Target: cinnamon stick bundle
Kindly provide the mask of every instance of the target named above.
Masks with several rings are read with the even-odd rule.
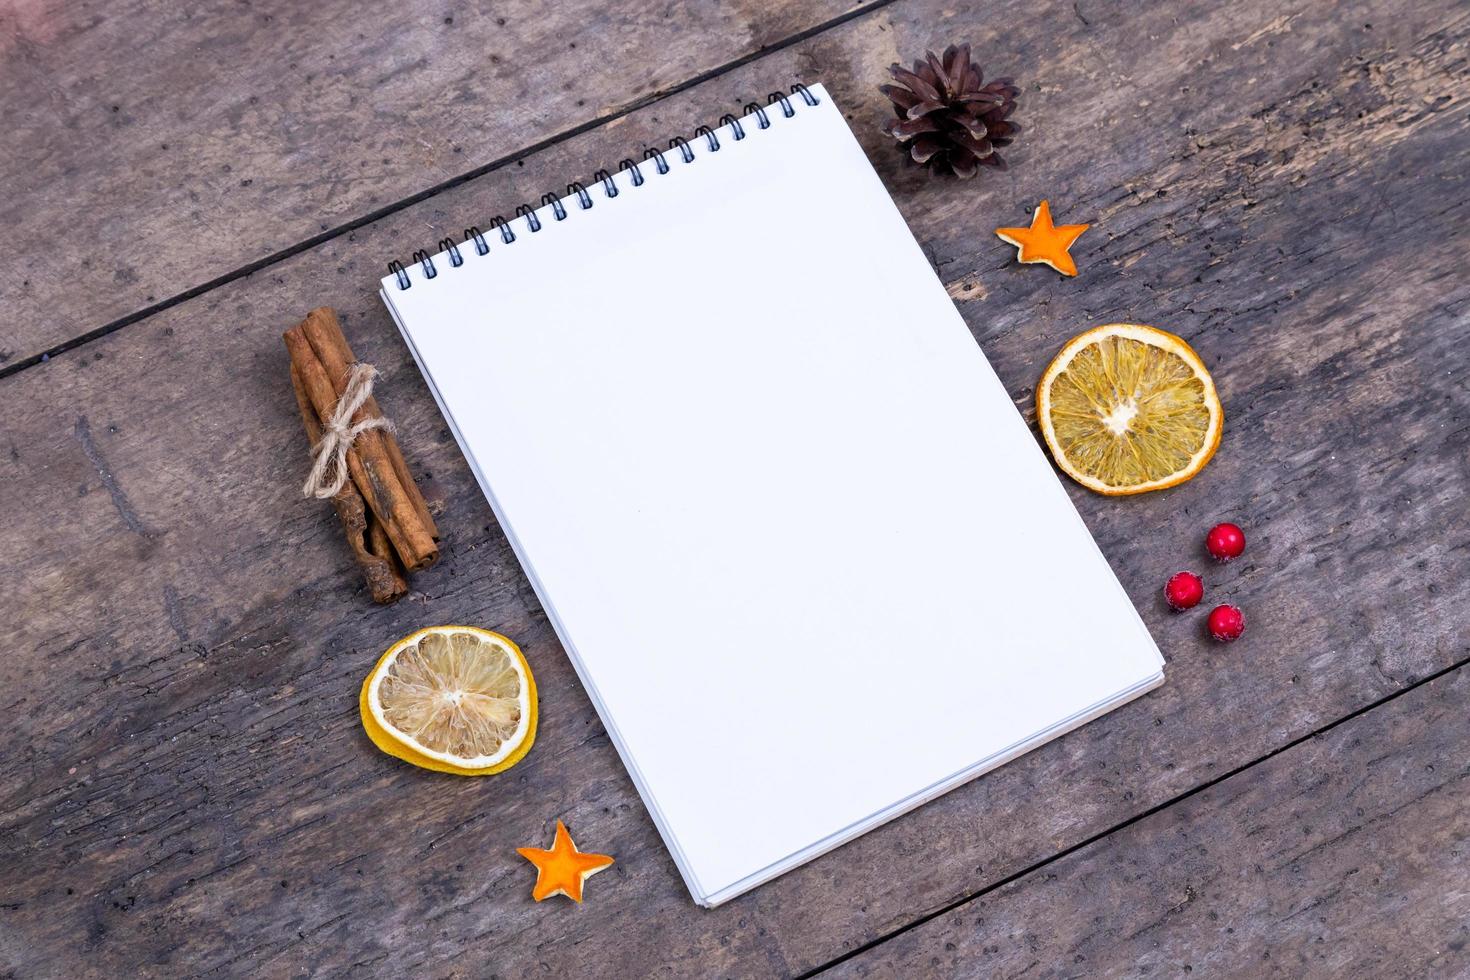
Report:
[[[322,307],[310,311],[300,326],[333,383],[338,398],[344,394],[349,369],[357,362],[332,308]],[[362,435],[379,441],[396,478],[407,491],[408,505],[413,507],[417,520],[432,541],[438,541],[439,531],[409,471],[394,434],[391,430],[370,430]],[[369,395],[362,408],[353,418],[354,423],[364,418],[383,418],[375,398]]]
[[[384,528],[366,507],[360,493],[350,480],[332,499],[344,529],[347,540],[361,569],[373,600],[381,604],[391,603],[407,592],[407,585]],[[291,377],[305,431],[312,447],[320,442],[322,431],[321,424],[297,370],[293,366]]]
[[[385,537],[402,568],[410,572],[429,567],[438,559],[438,529],[409,471],[391,429],[369,429],[358,434],[345,458],[350,479],[365,507],[365,534]],[[291,362],[293,380],[317,419],[319,437],[347,388],[349,371],[357,363],[334,311],[325,307],[312,310],[304,320],[283,335]],[[368,397],[349,422],[353,424],[383,417],[375,399]]]

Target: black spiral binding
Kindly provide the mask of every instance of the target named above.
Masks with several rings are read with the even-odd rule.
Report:
[[[441,252],[446,252],[449,254],[451,267],[457,268],[463,264],[463,259],[455,243],[449,238],[444,238],[439,243],[439,248]]]
[[[729,127],[734,141],[741,141],[747,137],[746,121],[753,115],[759,130],[769,129],[773,121],[766,109],[779,105],[782,116],[791,119],[797,112],[791,96],[799,96],[805,105],[814,107],[821,101],[804,84],[791,85],[789,94],[778,91],[770,94],[764,107],[754,102],[746,105],[742,116],[727,114],[720,118],[718,128]],[[460,246],[473,245],[476,256],[486,256],[491,249],[487,236],[477,225],[466,228],[460,244],[446,237],[439,242],[440,253],[448,253],[450,268],[460,268],[466,261]],[[527,233],[540,232],[544,226],[533,205],[523,204],[515,209],[515,219],[522,222]],[[623,159],[618,166],[618,174],[628,173],[632,188],[642,187],[647,180],[643,166],[632,159]],[[593,182],[602,184],[602,197],[610,200],[619,196],[620,191],[614,174],[602,168],[594,173]],[[518,240],[514,228],[503,216],[495,216],[485,226],[492,232],[498,231],[502,244],[509,245]],[[581,182],[567,184],[566,199],[575,198],[580,211],[594,207],[594,197]],[[570,212],[561,195],[551,192],[541,196],[541,207],[550,206],[556,223],[565,220]],[[434,279],[440,271],[431,255],[422,249],[413,253],[410,265],[418,263],[425,279]],[[720,152],[722,144],[714,129],[701,125],[694,132],[694,140],[701,141],[706,152]],[[667,175],[671,170],[666,152],[651,146],[643,155],[643,164],[653,161],[657,175]],[[674,137],[668,144],[669,152],[676,151],[686,165],[696,160],[695,148],[683,137]],[[412,280],[403,264],[395,260],[388,264],[399,290],[411,289]]]

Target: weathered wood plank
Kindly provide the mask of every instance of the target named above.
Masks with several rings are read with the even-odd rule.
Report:
[[[0,199],[0,225],[8,232],[0,263],[0,368],[18,362],[461,175],[634,105],[858,8],[863,0],[703,0],[666,4],[616,0],[591,4],[553,4],[516,0],[486,6],[454,2],[384,4],[368,10],[352,0],[174,3],[163,0],[129,0],[120,4],[7,4],[0,12],[0,156],[6,192]]]
[[[841,965],[824,977],[1142,976],[1151,975],[1419,978],[1470,975],[1470,759],[1469,668],[1461,668],[1064,858],[899,936]]]
[[[937,7],[901,3],[685,93],[1,382],[6,407],[0,557],[12,655],[0,660],[8,754],[0,764],[0,830],[16,884],[0,911],[0,962],[23,973],[148,964],[160,972],[380,969],[658,973],[798,973],[990,884],[1470,654],[1453,618],[1470,597],[1465,542],[1444,533],[1464,523],[1470,425],[1464,337],[1470,291],[1457,269],[1470,229],[1459,181],[1470,159],[1465,126],[1467,18],[1451,2],[1257,3],[1094,13],[1016,3],[963,9],[947,20],[1031,67],[1024,120],[1032,125],[1010,174],[973,188],[931,184],[899,166],[874,132],[883,110],[870,85],[888,59],[931,42]],[[1148,319],[1184,333],[1214,367],[1230,419],[1220,457],[1193,484],[1133,501],[1073,497],[1172,661],[1164,689],[715,912],[694,909],[463,464],[369,287],[382,262],[721,111],[793,74],[829,82],[1002,377],[1022,405],[1041,366],[1067,336],[1100,319]],[[390,374],[382,400],[444,513],[445,556],[413,601],[375,610],[361,593],[328,511],[293,499],[304,464],[276,333],[317,302],[341,308],[356,348]],[[385,643],[420,624],[477,621],[522,641],[544,692],[541,735],[527,762],[494,781],[458,781],[413,771],[375,754],[355,724],[355,686]],[[1229,649],[1202,645],[1194,622],[1166,614],[1156,590],[1178,563],[1195,563],[1202,528],[1229,515],[1252,532],[1249,556],[1207,584],[1251,613],[1251,633]],[[515,846],[542,839],[555,816],[620,864],[593,882],[584,908],[532,906]],[[1094,218],[1074,281],[1015,266],[989,231],[1044,194],[1063,218]],[[1428,227],[1446,247],[1421,247]]]

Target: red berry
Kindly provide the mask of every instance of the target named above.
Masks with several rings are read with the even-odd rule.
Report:
[[[1240,527],[1231,523],[1221,523],[1212,528],[1207,534],[1206,547],[1211,556],[1219,562],[1227,562],[1241,555],[1245,547],[1245,537]]]
[[[1164,590],[1166,601],[1176,611],[1186,610],[1198,604],[1203,599],[1203,583],[1200,577],[1192,572],[1182,571],[1169,578]]]
[[[1228,604],[1215,607],[1208,616],[1208,629],[1214,639],[1221,642],[1230,642],[1241,636],[1246,625],[1241,609]]]

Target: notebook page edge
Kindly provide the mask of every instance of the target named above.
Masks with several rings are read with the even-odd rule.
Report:
[[[1082,726],[1159,687],[1165,680],[1160,670],[1112,696],[1030,738],[1017,743],[916,793],[793,854],[739,881],[716,890],[698,903],[704,908],[714,908],[866,834]]]

